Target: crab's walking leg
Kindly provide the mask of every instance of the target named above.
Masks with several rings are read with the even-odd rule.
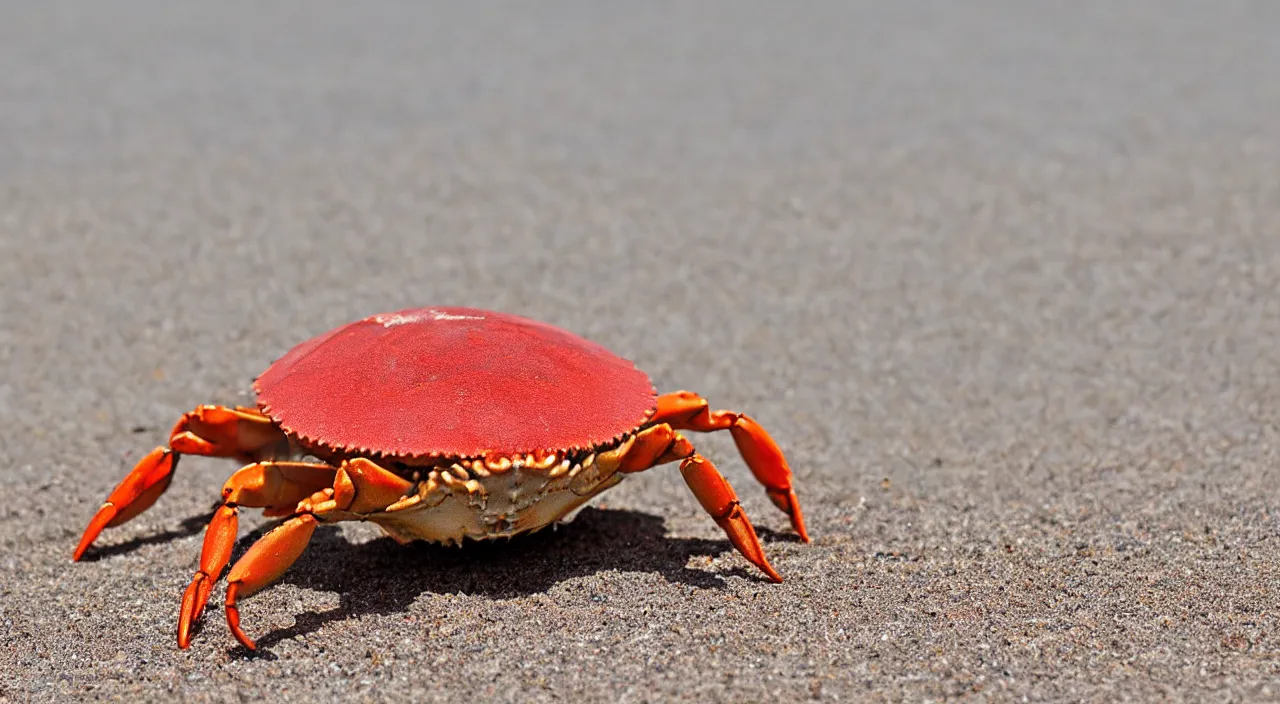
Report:
[[[680,391],[659,396],[657,410],[652,420],[655,423],[665,423],[678,430],[691,430],[701,432],[729,430],[740,453],[754,476],[765,488],[772,502],[790,517],[794,529],[803,541],[809,541],[798,499],[792,486],[792,472],[781,449],[763,428],[747,415],[725,410],[710,411],[708,402],[697,394],[687,391]]]
[[[768,562],[753,527],[742,508],[733,489],[711,462],[696,452],[691,443],[668,424],[660,424],[646,429],[637,435],[630,449],[620,462],[619,472],[637,472],[662,464],[679,460],[681,474],[699,502],[725,532],[736,549],[748,560],[776,582],[782,582],[781,578]]]
[[[337,471],[330,488],[300,502],[293,516],[261,538],[238,560],[229,573],[225,605],[228,623],[236,639],[248,649],[255,649],[255,644],[241,629],[237,599],[248,596],[264,588],[282,576],[304,551],[311,538],[318,521],[332,522],[359,519],[361,515],[378,511],[399,501],[415,488],[415,484],[364,458],[356,458],[344,462]]]
[[[270,512],[292,514],[295,506],[304,499],[332,484],[338,468],[326,464],[297,462],[262,462],[245,466],[232,475],[225,484],[222,493],[222,501],[206,531],[199,568],[183,596],[178,626],[178,643],[181,648],[189,647],[191,627],[201,616],[214,584],[229,561],[238,531],[238,511],[240,507],[265,508]]]
[[[245,461],[257,460],[264,452],[288,448],[288,440],[267,417],[254,409],[204,405],[184,414],[170,432],[169,447],[159,446],[142,458],[110,495],[90,521],[73,555],[73,560],[78,561],[105,528],[119,525],[133,518],[151,506],[168,487],[180,455],[186,454],[241,458]]]

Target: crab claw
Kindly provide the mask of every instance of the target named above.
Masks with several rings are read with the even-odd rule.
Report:
[[[149,508],[169,486],[177,460],[177,454],[164,447],[157,447],[138,462],[133,469],[114,490],[90,521],[73,555],[73,561],[79,561],[104,529],[124,523]]]

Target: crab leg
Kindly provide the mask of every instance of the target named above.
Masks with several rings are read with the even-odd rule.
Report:
[[[732,487],[711,462],[696,452],[691,443],[671,426],[664,423],[646,429],[637,435],[632,445],[620,462],[619,471],[628,473],[646,470],[654,466],[679,460],[681,474],[699,502],[725,532],[736,549],[748,560],[776,582],[783,580],[767,561],[754,529],[742,508]]]
[[[267,508],[267,513],[290,515],[297,504],[314,493],[332,484],[338,469],[326,464],[295,462],[262,462],[245,466],[232,475],[223,487],[222,501],[206,531],[199,568],[183,596],[178,628],[178,643],[181,648],[189,647],[191,627],[201,616],[214,584],[228,563],[237,536],[239,507]]]
[[[141,459],[110,495],[90,521],[73,555],[73,560],[78,561],[103,530],[127,522],[150,507],[168,487],[180,455],[185,454],[240,458],[245,461],[257,459],[265,452],[288,448],[288,440],[266,415],[250,408],[203,405],[183,415],[170,432],[169,447],[157,447]]]
[[[669,424],[673,429],[703,432],[729,430],[740,453],[754,476],[765,488],[772,502],[790,517],[793,528],[804,542],[809,541],[798,499],[792,487],[792,472],[781,449],[763,428],[747,415],[725,410],[710,411],[708,401],[693,392],[678,391],[658,396],[658,408],[651,422]]]
[[[415,484],[364,458],[356,458],[344,462],[337,471],[330,488],[320,492],[314,497],[300,501],[292,517],[262,537],[238,560],[229,573],[225,605],[229,627],[239,642],[251,650],[256,648],[255,643],[241,629],[237,599],[256,593],[281,577],[303,553],[313,534],[318,521],[332,522],[359,519],[361,515],[381,510],[400,500],[414,488]]]

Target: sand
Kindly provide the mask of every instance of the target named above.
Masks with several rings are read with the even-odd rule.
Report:
[[[527,7],[413,3],[165,3],[8,3],[0,11],[0,387],[0,699],[8,701],[732,701],[1274,701],[1280,698],[1280,356],[1280,42],[1280,5],[1256,2],[1011,3],[920,4],[546,3]],[[174,646],[179,597],[197,566],[204,525],[233,462],[185,458],[169,491],[148,513],[105,533],[85,563],[69,559],[85,523],[127,470],[197,403],[249,403],[252,378],[296,342],[366,314],[435,303],[519,312],[576,331],[636,361],[662,390],[695,389],[718,407],[750,412],[786,448],[814,541],[800,544],[721,433],[693,438],[733,483],[785,583],[769,584],[732,549],[670,465],[630,478],[561,530],[468,550],[399,546],[367,524],[325,527],[282,582],[242,603],[246,628],[262,645],[253,655],[236,644],[221,617],[221,591],[189,651]],[[241,523],[240,552],[270,523],[251,511]]]

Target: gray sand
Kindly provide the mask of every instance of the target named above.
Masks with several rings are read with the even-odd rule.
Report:
[[[1280,4],[1264,2],[964,3],[964,9],[880,3],[549,5],[463,10],[463,4],[156,2],[7,2],[0,11],[0,377],[0,699],[283,700],[561,701],[1030,700],[1280,700],[1280,80]],[[292,344],[358,316],[436,302],[519,312],[569,328],[638,361],[664,390],[687,388],[758,418],[788,450],[815,542],[800,544],[721,435],[694,438],[734,483],[785,583],[773,586],[748,569],[669,466],[627,480],[565,529],[479,549],[401,548],[366,524],[325,528],[280,584],[244,602],[245,625],[263,647],[251,656],[227,632],[219,592],[191,650],[174,647],[178,600],[196,565],[208,511],[233,463],[193,457],[152,511],[104,535],[89,562],[69,561],[83,526],[121,476],[194,404],[247,402],[251,378]],[[253,512],[242,521],[240,551],[269,523]]]

